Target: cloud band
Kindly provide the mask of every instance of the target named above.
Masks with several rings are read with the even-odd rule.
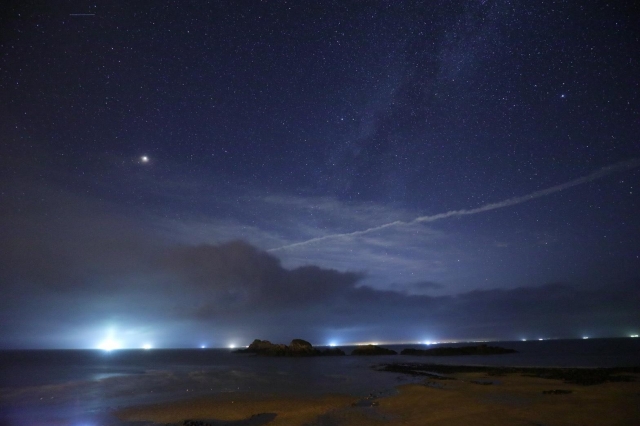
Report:
[[[549,195],[580,185],[591,182],[617,172],[629,170],[640,166],[640,158],[636,158],[604,167],[588,175],[560,184],[544,189],[533,192],[526,195],[510,198],[499,202],[487,204],[477,208],[471,209],[452,210],[447,212],[428,216],[421,216],[409,221],[396,221],[362,230],[346,233],[332,234],[274,248],[267,250],[271,252],[303,246],[327,240],[358,236],[396,226],[405,226],[420,223],[432,222],[456,216],[466,216],[512,206]]]

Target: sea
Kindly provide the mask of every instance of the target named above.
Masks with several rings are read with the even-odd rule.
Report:
[[[490,345],[513,349],[518,353],[498,355],[445,357],[392,355],[366,357],[348,356],[296,358],[274,358],[235,353],[228,349],[206,349],[94,350],[0,350],[0,425],[123,426],[112,414],[116,410],[135,405],[165,402],[222,393],[244,392],[285,396],[340,393],[362,398],[372,393],[377,395],[394,394],[396,386],[419,379],[396,373],[376,371],[374,365],[397,362],[413,362],[460,365],[564,367],[619,367],[640,366],[640,339],[632,338],[486,342]],[[457,343],[434,345],[408,344],[383,346],[400,352],[404,348],[430,348],[440,346],[463,346],[477,343]],[[354,347],[342,347],[348,355]]]

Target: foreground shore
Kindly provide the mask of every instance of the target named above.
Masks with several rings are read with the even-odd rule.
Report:
[[[476,368],[473,372],[463,366],[458,370],[448,365],[446,374],[423,372],[418,363],[407,369],[396,363],[390,370],[398,374],[417,374],[424,377],[423,382],[398,386],[398,393],[389,397],[360,399],[349,395],[326,395],[315,397],[289,397],[244,393],[224,394],[172,403],[128,408],[115,413],[120,420],[182,425],[188,419],[204,421],[212,425],[256,426],[266,424],[275,426],[300,425],[426,425],[492,425],[499,424],[522,425],[640,425],[640,375],[637,370],[614,372],[607,377],[611,379],[588,385],[572,382],[553,369],[537,369],[537,375],[524,375],[522,370],[501,370]]]

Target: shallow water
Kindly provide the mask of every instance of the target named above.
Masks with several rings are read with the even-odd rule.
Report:
[[[91,350],[75,351],[0,351],[0,423],[4,425],[63,425],[82,426],[115,425],[119,423],[109,415],[114,409],[144,403],[160,402],[225,392],[245,392],[287,395],[309,395],[325,393],[347,393],[364,398],[371,393],[390,393],[396,385],[419,379],[393,373],[374,371],[372,365],[391,362],[413,362],[478,365],[523,366],[605,367],[638,365],[640,358],[640,340],[630,338],[515,342],[494,342],[490,344],[519,350],[517,354],[479,356],[431,357],[401,356],[289,358],[271,358],[234,354],[225,349],[151,350],[124,350],[109,352]],[[406,347],[425,348],[420,345],[389,346],[399,351]]]

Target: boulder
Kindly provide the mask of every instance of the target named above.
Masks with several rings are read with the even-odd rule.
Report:
[[[322,351],[320,355],[325,356],[343,356],[347,354],[341,349],[339,348],[328,348],[323,351]]]
[[[240,349],[235,352],[238,353],[251,353],[266,356],[290,356],[294,357],[313,356],[327,356],[346,355],[343,351],[337,348],[333,348],[321,351],[313,347],[309,342],[302,339],[293,339],[289,345],[279,344],[274,344],[266,340],[255,339],[246,349]]]
[[[306,341],[302,339],[293,339],[289,345],[288,348],[292,351],[301,351],[299,352],[313,351],[314,349],[310,342]]]

